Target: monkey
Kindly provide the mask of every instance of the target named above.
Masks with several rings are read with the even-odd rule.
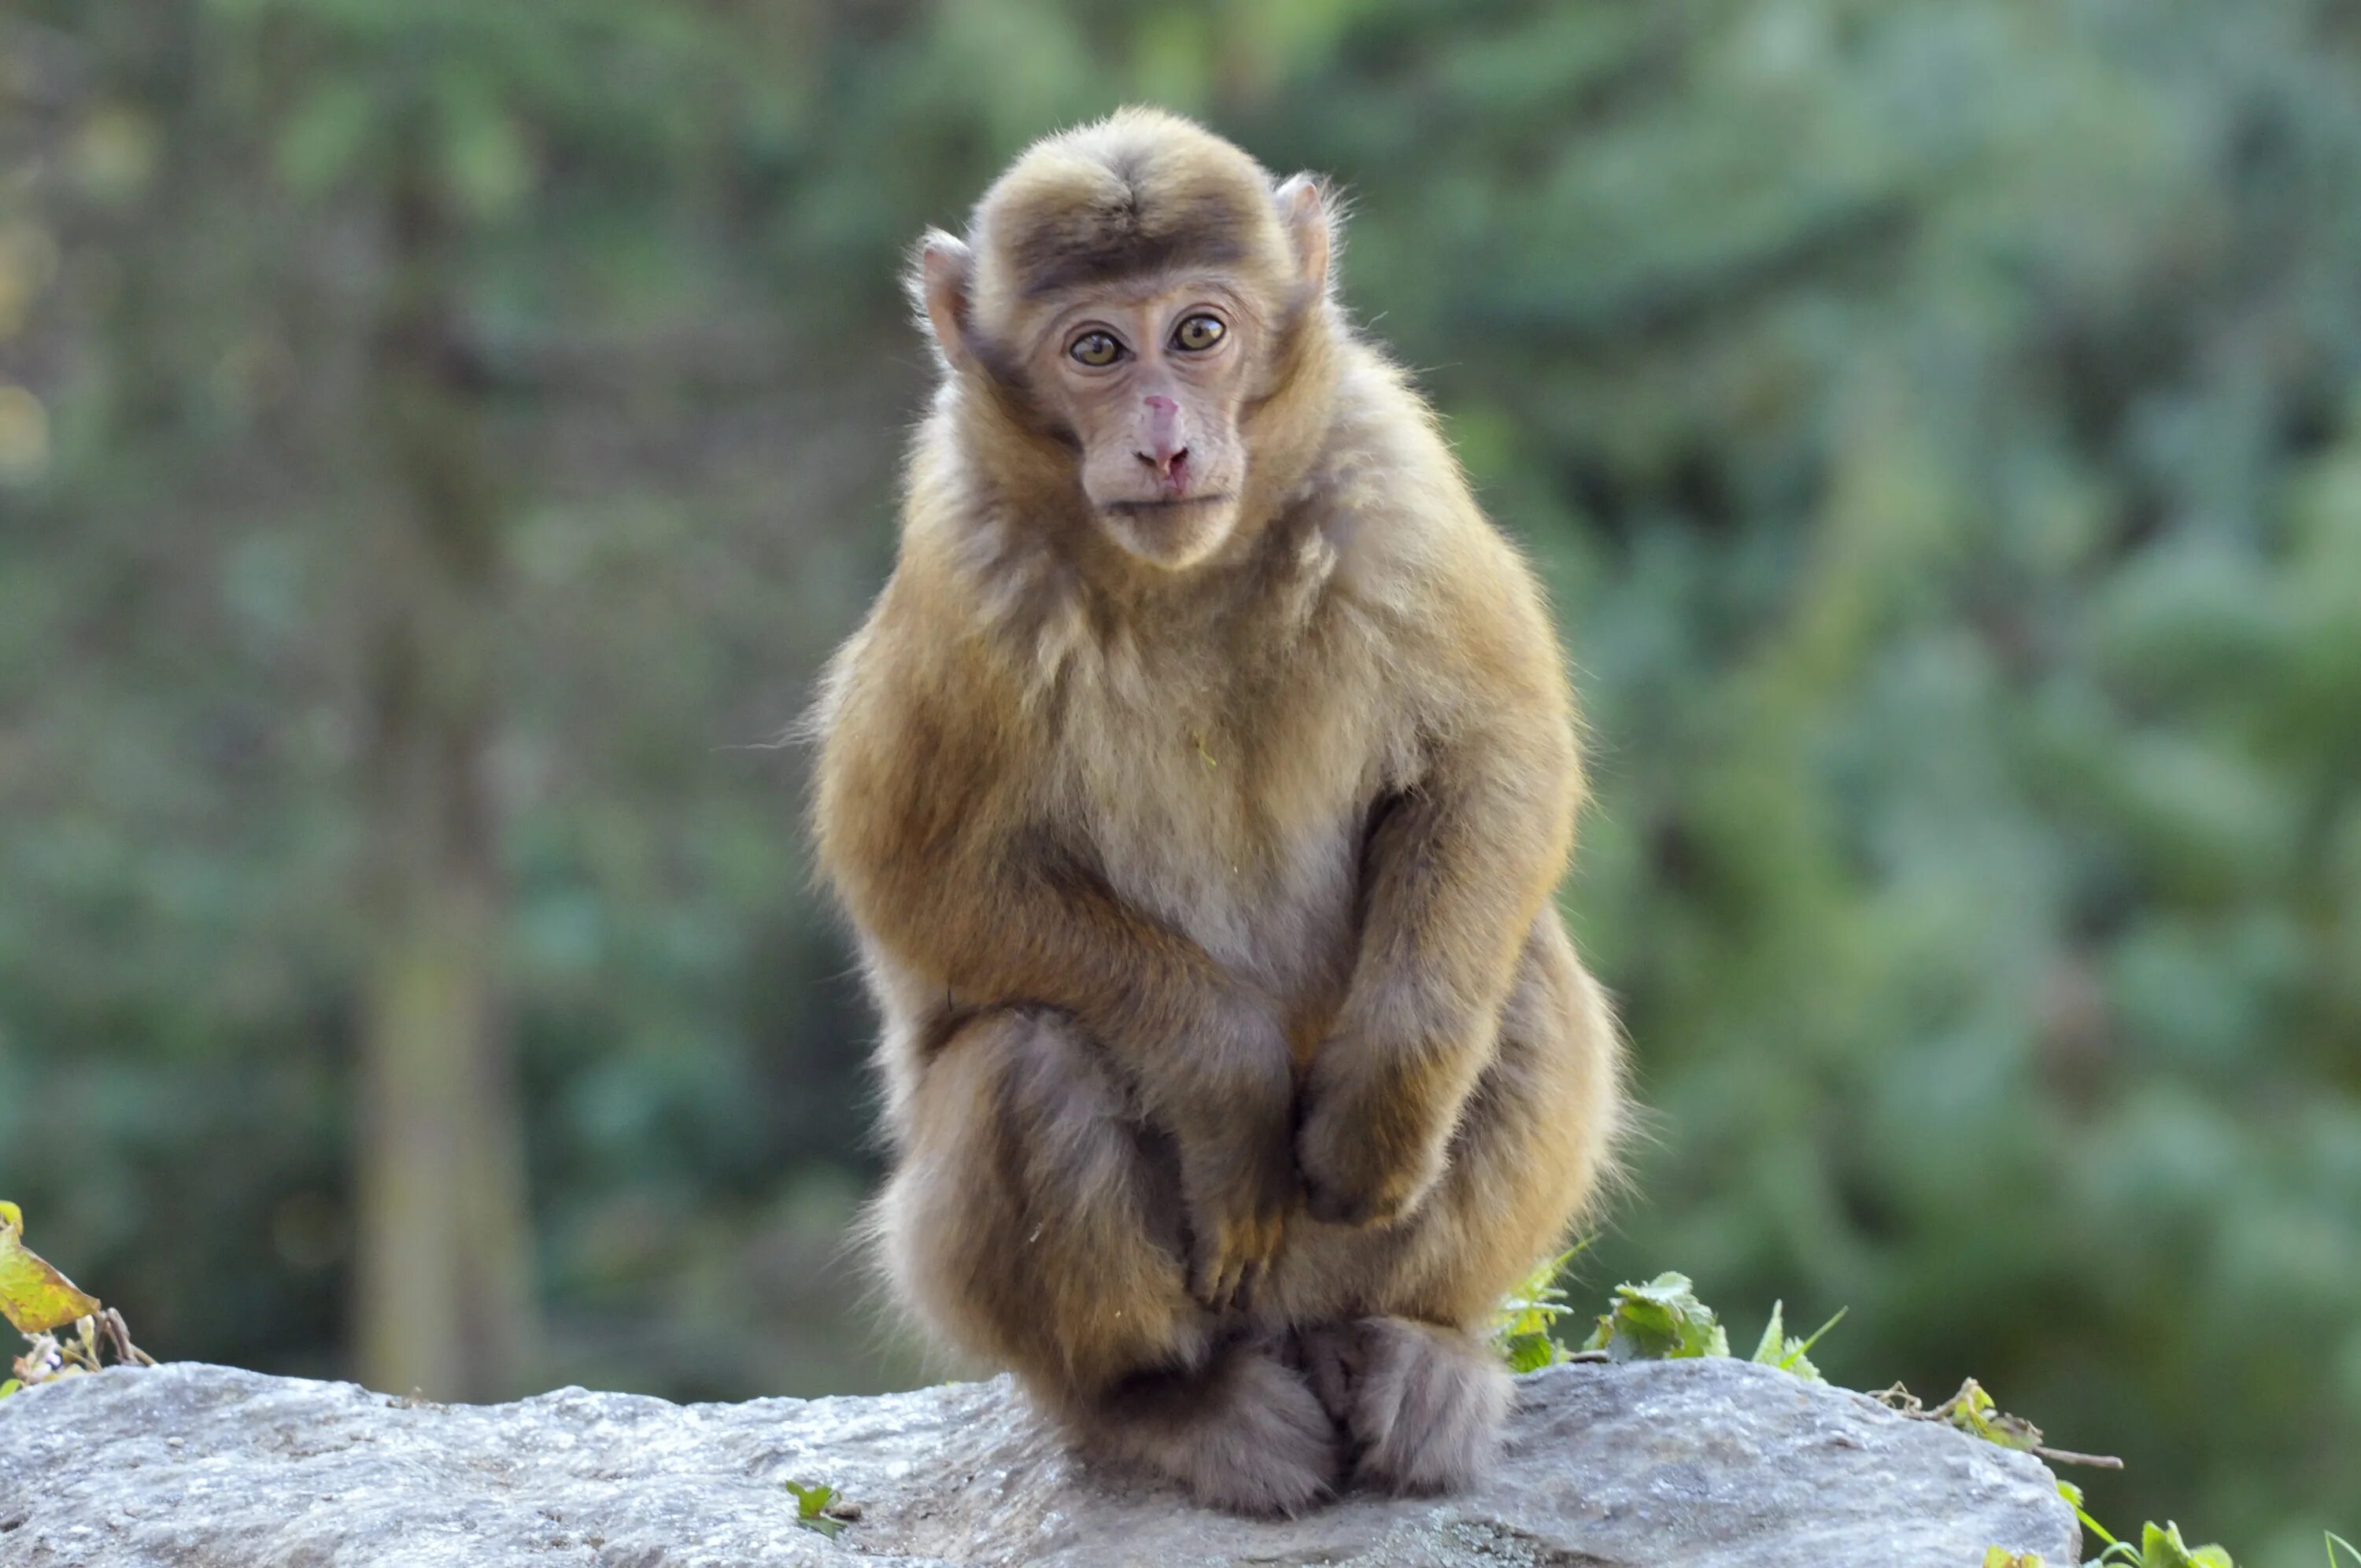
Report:
[[[984,192],[962,237],[928,231],[908,281],[939,376],[906,458],[897,558],[866,619],[826,667],[813,708],[815,859],[849,916],[883,1025],[876,1053],[891,1171],[867,1218],[890,1285],[950,1346],[1005,1369],[1079,1452],[1171,1477],[1206,1503],[1249,1515],[1294,1514],[1352,1483],[1411,1495],[1467,1486],[1494,1453],[1514,1389],[1485,1334],[1501,1294],[1553,1253],[1610,1176],[1624,1109],[1620,1035],[1555,905],[1584,789],[1573,689],[1535,576],[1480,510],[1433,416],[1402,371],[1349,322],[1331,280],[1339,204],[1313,176],[1277,181],[1242,149],[1183,117],[1137,107],[1034,143]]]

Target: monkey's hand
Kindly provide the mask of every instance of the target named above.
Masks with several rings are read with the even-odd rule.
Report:
[[[1216,1312],[1251,1304],[1281,1243],[1286,1216],[1297,1195],[1287,1124],[1282,1118],[1257,1135],[1182,1146],[1182,1184],[1192,1241],[1191,1294]]]
[[[1223,1004],[1187,1058],[1192,1064],[1184,1082],[1170,1082],[1168,1122],[1176,1144],[1191,1241],[1190,1293],[1216,1312],[1250,1302],[1280,1245],[1286,1217],[1300,1197],[1291,1146],[1295,1072],[1284,1029],[1267,1009],[1234,995]]]
[[[1295,1149],[1309,1215],[1325,1223],[1350,1225],[1379,1225],[1405,1216],[1443,1176],[1461,1098],[1418,1070],[1422,1054],[1362,1039],[1349,1032],[1329,1039],[1313,1063],[1306,1092],[1306,1110]]]

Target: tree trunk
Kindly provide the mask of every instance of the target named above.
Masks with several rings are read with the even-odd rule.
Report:
[[[454,225],[419,135],[407,135],[390,216],[387,298],[374,348],[375,417],[401,505],[368,530],[365,675],[370,736],[365,759],[370,905],[359,1109],[357,1348],[360,1377],[372,1387],[464,1401],[518,1391],[532,1335],[531,1266],[520,1129],[500,991],[502,894],[486,752],[495,717],[500,503],[478,386],[464,352]]]

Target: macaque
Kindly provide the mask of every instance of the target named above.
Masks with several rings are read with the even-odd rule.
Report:
[[[1565,663],[1532,573],[1481,513],[1431,413],[1400,369],[1350,325],[1331,288],[1336,210],[1312,177],[1276,181],[1239,148],[1178,116],[1130,109],[1032,146],[983,195],[963,239],[929,232],[910,282],[940,358],[940,383],[908,456],[897,564],[864,623],[831,662],[816,710],[818,857],[852,919],[884,1026],[879,1055],[895,1169],[871,1220],[895,1289],[950,1344],[1005,1368],[1085,1454],[1148,1466],[1234,1511],[1290,1514],[1348,1482],[1418,1494],[1467,1484],[1492,1453],[1513,1387],[1483,1336],[1500,1295],[1558,1245],[1609,1170],[1620,1117],[1619,1036],[1554,908],[1583,787]]]

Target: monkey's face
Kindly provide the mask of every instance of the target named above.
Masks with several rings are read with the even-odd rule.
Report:
[[[971,228],[974,245],[930,231],[911,281],[958,391],[972,392],[981,423],[964,432],[965,457],[1031,502],[1060,509],[1071,501],[1065,462],[1092,520],[1132,558],[1178,571],[1212,558],[1240,528],[1251,474],[1247,435],[1263,442],[1272,428],[1262,415],[1300,363],[1312,308],[1325,297],[1330,236],[1328,212],[1315,182],[1302,175],[1278,185],[1238,148],[1170,115],[1142,112],[1035,145],[984,195]]]
[[[1079,447],[1079,484],[1093,513],[1118,545],[1144,561],[1173,570],[1194,565],[1218,551],[1236,526],[1248,461],[1239,417],[1257,363],[1263,324],[1244,292],[1215,276],[1189,276],[1125,286],[1103,286],[1049,313],[1033,339],[1027,378]]]

